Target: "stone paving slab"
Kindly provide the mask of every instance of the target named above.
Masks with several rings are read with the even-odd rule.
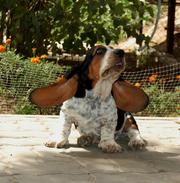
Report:
[[[95,146],[85,148],[81,148],[76,145],[76,140],[79,134],[73,127],[70,139],[70,148],[56,149],[46,148],[43,144],[55,131],[59,123],[58,116],[29,116],[7,115],[0,115],[0,183],[84,183],[102,183],[156,183],[180,183],[180,118],[136,118],[142,135],[149,143],[145,151],[132,151],[127,146],[127,137],[123,136],[120,137],[119,142],[125,149],[123,153],[109,154],[104,153]]]

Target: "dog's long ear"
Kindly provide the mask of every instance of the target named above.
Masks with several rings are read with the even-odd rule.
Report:
[[[32,91],[29,98],[31,102],[35,104],[40,107],[48,107],[61,104],[65,101],[74,96],[80,98],[84,97],[85,95],[85,90],[87,89],[91,89],[92,85],[90,80],[88,78],[88,68],[91,62],[93,56],[92,53],[92,49],[87,52],[84,62],[72,68],[72,70],[68,73],[66,73],[64,80],[46,87],[36,89]]]
[[[117,107],[122,110],[130,112],[139,112],[145,109],[147,106],[149,102],[149,99],[145,92],[141,89],[137,87],[132,85],[125,81],[116,81],[113,85],[112,90],[113,96],[115,100]]]
[[[56,83],[46,87],[36,89],[32,91],[29,98],[32,103],[35,104],[40,107],[48,107],[50,106],[62,104],[65,101],[74,96],[77,90],[78,82],[78,77],[79,76],[75,75],[74,76],[67,80],[65,78]]]

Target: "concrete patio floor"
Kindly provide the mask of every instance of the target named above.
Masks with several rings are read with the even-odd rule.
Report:
[[[48,148],[43,145],[49,135],[52,135],[58,123],[58,116],[29,116],[7,115],[0,115],[0,183],[84,183],[88,182],[93,183],[97,182],[98,183],[180,183],[180,118],[169,118],[165,119],[159,118],[136,118],[142,135],[149,143],[145,151],[133,151],[127,148],[127,138],[122,136],[121,140],[119,142],[125,149],[122,153],[110,154],[103,153],[96,147],[81,148],[76,145],[76,139],[78,135],[77,131],[73,129],[70,138],[71,147],[64,149],[52,149]]]

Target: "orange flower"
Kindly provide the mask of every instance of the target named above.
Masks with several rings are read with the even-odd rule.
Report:
[[[0,53],[2,53],[6,51],[6,47],[2,45],[0,45]]]
[[[180,79],[180,75],[177,75],[176,77],[179,81]]]
[[[135,85],[133,86],[139,87],[142,85],[139,83],[135,83]]]
[[[6,45],[11,45],[12,41],[10,38],[6,40]]]
[[[156,81],[157,79],[157,74],[154,74],[149,77],[149,82],[151,82],[151,83]]]
[[[32,50],[34,53],[37,49],[38,48],[32,48]]]
[[[43,59],[47,59],[48,57],[48,55],[44,54],[45,55],[41,55],[40,58]]]
[[[31,63],[36,64],[40,63],[40,61],[39,57],[34,57],[32,58],[31,59]]]

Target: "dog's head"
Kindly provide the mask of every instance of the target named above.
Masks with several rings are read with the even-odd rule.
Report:
[[[129,97],[128,95],[129,91],[132,96],[134,91],[133,89],[137,90],[138,96],[139,94],[141,99],[143,92],[139,92],[140,89],[122,83],[122,89],[121,87],[121,83],[117,81],[121,73],[124,71],[125,67],[124,51],[120,49],[114,49],[110,47],[106,46],[98,45],[90,49],[87,53],[84,61],[78,66],[73,68],[71,72],[66,75],[64,79],[59,81],[59,82],[54,84],[47,87],[39,88],[31,92],[30,97],[31,102],[41,107],[45,107],[54,105],[58,105],[69,99],[74,96],[75,97],[81,98],[85,96],[86,90],[92,90],[94,93],[94,95],[99,97],[103,100],[113,93],[115,100],[117,99],[122,102],[123,106],[116,104],[121,108],[121,109],[131,111],[131,112],[136,110],[128,110],[127,103],[129,107],[129,99],[133,99],[134,96]],[[132,109],[135,109],[134,105]]]
[[[66,79],[69,79],[76,75],[77,75],[78,79],[78,85],[77,90],[75,94],[75,97],[84,97],[85,95],[85,90],[87,89],[88,90],[93,89],[95,95],[99,96],[103,99],[110,95],[113,82],[118,79],[121,73],[125,68],[125,66],[124,51],[120,49],[115,49],[105,46],[104,46],[99,45],[94,47],[90,50],[88,52],[83,63],[73,69],[66,77]]]
[[[125,69],[125,62],[124,55],[124,51],[120,49],[114,49],[110,47],[104,46],[99,45],[94,47],[89,51],[89,56],[88,54],[85,60],[89,60],[88,56],[89,58],[90,56],[90,63],[88,71],[89,69],[89,75],[88,75],[90,79],[97,82],[97,80],[101,79],[102,80],[116,80],[124,69]]]

